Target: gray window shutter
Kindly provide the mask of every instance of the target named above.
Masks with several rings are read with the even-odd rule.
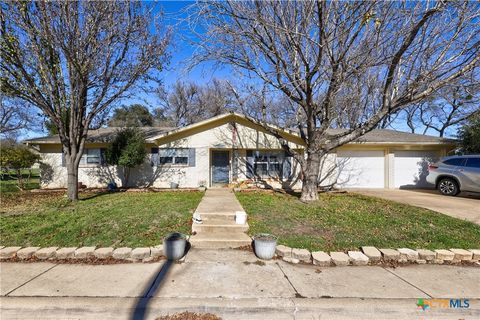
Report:
[[[100,164],[103,166],[107,165],[106,164],[106,160],[105,153],[106,149],[105,148],[101,148],[100,151]]]
[[[190,148],[189,151],[189,156],[188,163],[189,167],[195,167],[196,165],[196,158],[195,160],[196,153],[196,149],[194,148]]]
[[[159,149],[155,147],[153,148],[151,148],[151,159],[150,163],[152,167],[158,165],[159,163]]]
[[[232,177],[235,182],[238,178],[239,164],[239,159],[238,150],[233,150],[232,163]]]
[[[247,179],[252,179],[254,176],[254,160],[253,151],[251,150],[247,150],[246,155],[246,175]]]
[[[283,163],[283,180],[287,180],[290,178],[291,174],[291,166],[292,158],[286,151],[285,153],[285,157]]]
[[[62,167],[66,167],[66,162],[65,153],[63,151],[62,149],[61,159],[62,165],[61,163]]]

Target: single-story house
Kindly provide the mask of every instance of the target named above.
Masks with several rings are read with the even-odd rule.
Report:
[[[253,185],[267,187],[299,189],[301,186],[299,165],[283,151],[277,139],[251,118],[235,113],[228,113],[181,128],[142,127],[146,137],[145,145],[149,154],[144,164],[130,172],[129,186],[169,188],[171,183],[178,184],[180,188],[210,187],[224,185]],[[335,150],[325,158],[321,165],[320,186],[359,188],[399,188],[413,186],[425,186],[428,163],[446,155],[455,147],[455,140],[436,137],[381,129],[371,131],[360,138]],[[110,182],[115,181],[117,185],[121,185],[121,173],[117,168],[105,165],[103,159],[103,152],[119,128],[103,128],[89,131],[84,154],[79,167],[79,181],[88,187],[104,187]],[[67,184],[67,173],[58,135],[27,140],[26,144],[35,148],[40,152],[42,157],[41,172],[41,188],[65,188]],[[296,131],[280,129],[280,133],[293,149],[302,152],[303,143]]]

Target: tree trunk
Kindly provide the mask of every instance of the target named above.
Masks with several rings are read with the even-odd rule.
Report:
[[[68,177],[67,182],[67,190],[68,198],[73,201],[79,200],[78,199],[78,166],[76,166],[74,161],[71,159],[67,159],[70,157],[66,157],[67,162],[66,164]]]
[[[24,183],[23,176],[21,170],[22,169],[16,169],[17,178],[17,182],[18,188],[22,191],[24,191]]]
[[[307,153],[307,158],[305,162],[305,168],[302,168],[303,173],[302,182],[302,192],[300,200],[303,202],[312,202],[318,200],[318,179],[320,167],[320,162],[321,156],[313,152]]]

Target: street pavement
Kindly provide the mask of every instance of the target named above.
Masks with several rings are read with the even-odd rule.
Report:
[[[205,250],[191,249],[183,263],[162,262],[101,265],[42,263],[17,263],[5,262],[0,264],[0,319],[155,319],[162,315],[185,311],[213,313],[227,319],[480,319],[480,268],[439,265],[413,265],[387,269],[379,266],[319,268],[311,265],[292,265],[279,260],[261,262],[250,252],[238,250]],[[465,300],[461,301],[463,308],[442,307],[439,299],[467,299],[470,307],[466,308]],[[438,303],[423,311],[417,304],[420,298]]]

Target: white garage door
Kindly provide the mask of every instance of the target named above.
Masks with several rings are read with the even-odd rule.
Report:
[[[394,184],[395,188],[416,187],[425,187],[429,186],[425,179],[428,174],[428,165],[430,162],[434,162],[438,160],[438,153],[433,151],[394,151]]]
[[[380,150],[381,151],[338,151],[337,156],[337,162],[340,172],[338,182],[338,186],[345,188],[385,188],[385,162],[384,151]]]

